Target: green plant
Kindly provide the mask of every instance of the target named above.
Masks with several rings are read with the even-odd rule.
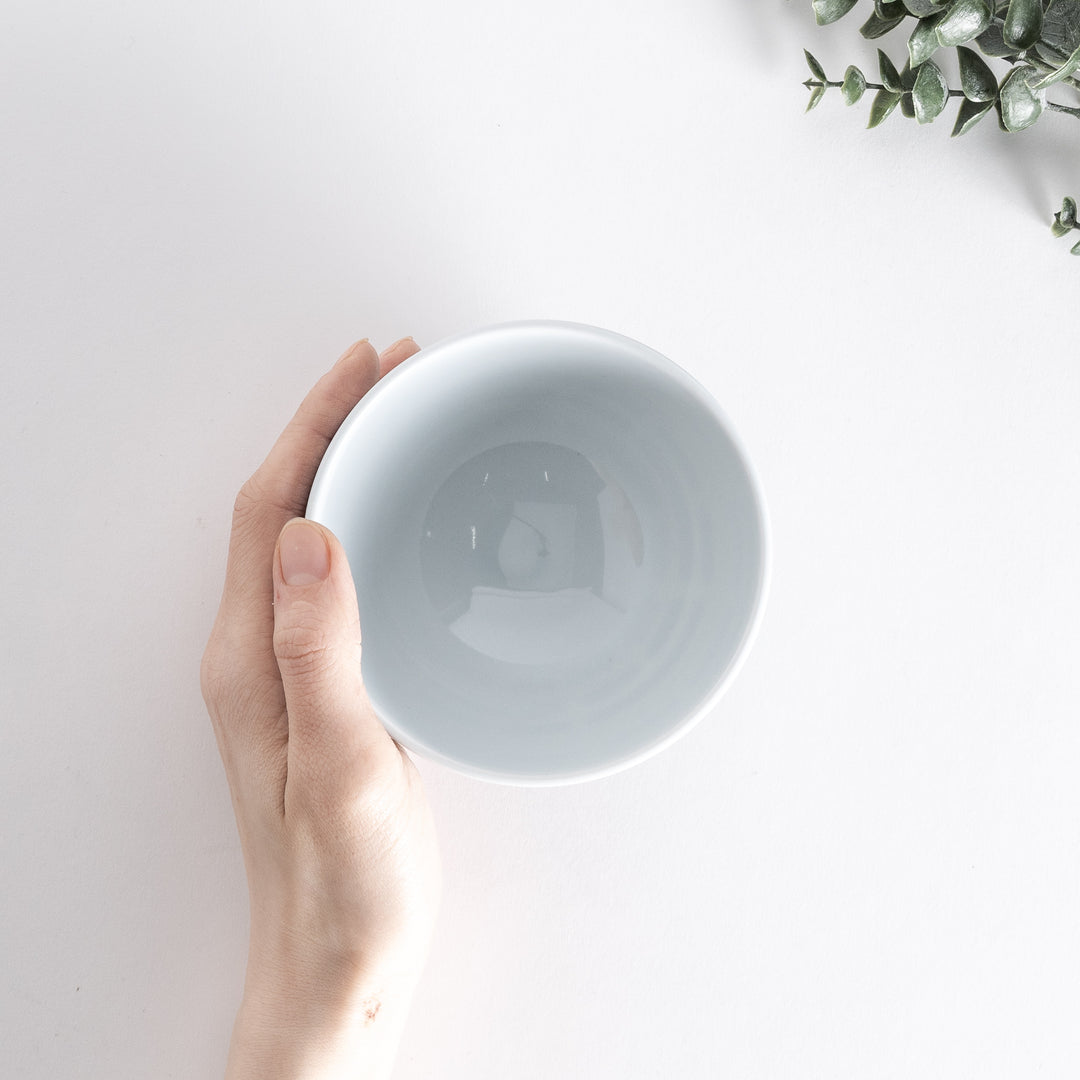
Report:
[[[1054,235],[1058,237],[1063,236],[1074,230],[1080,230],[1080,225],[1077,221],[1077,204],[1073,198],[1066,196],[1063,201],[1062,208],[1059,212],[1055,214],[1051,229]],[[1071,249],[1072,255],[1080,255],[1080,240]]]
[[[885,52],[878,48],[879,82],[870,82],[857,65],[848,66],[842,80],[829,80],[822,65],[809,51],[803,50],[812,76],[804,84],[811,91],[807,111],[817,106],[829,88],[838,88],[847,105],[853,105],[869,90],[875,91],[869,110],[868,128],[879,126],[899,107],[901,114],[926,125],[941,115],[952,97],[961,99],[951,136],[963,135],[994,108],[1002,130],[1011,134],[1029,128],[1047,111],[1080,118],[1080,105],[1047,99],[1048,89],[1057,97],[1080,90],[1080,0],[873,0],[873,12],[859,30],[865,39],[877,40],[914,18],[914,26],[907,39],[907,57],[900,71]],[[833,23],[849,13],[860,0],[811,0],[818,25]],[[941,49],[955,49],[961,87],[952,89],[934,56]],[[1067,197],[1051,228],[1058,236],[1077,228],[1075,201]],[[983,56],[1008,65],[999,77]],[[1080,243],[1071,250],[1080,255]]]

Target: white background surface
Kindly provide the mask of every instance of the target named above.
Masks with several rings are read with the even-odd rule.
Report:
[[[753,454],[770,504],[775,556],[770,605],[754,652],[716,711],[676,747],[630,772],[577,788],[514,791],[421,764],[441,834],[448,886],[437,940],[402,1043],[397,1079],[1074,1077],[1080,1064],[1080,773],[1077,537],[1080,530],[1080,361],[1075,334],[1080,265],[1047,227],[1064,194],[1080,195],[1080,125],[1061,115],[1007,138],[990,118],[961,140],[949,140],[953,111],[928,128],[899,117],[867,133],[868,100],[846,110],[835,91],[805,117],[803,45],[836,76],[876,47],[857,38],[859,13],[820,31],[803,0],[552,0],[537,6],[500,0],[155,4],[6,3],[0,16],[0,351],[3,379],[0,827],[0,1072],[15,1079],[219,1076],[247,952],[247,897],[227,787],[199,690],[198,663],[220,597],[232,498],[323,370],[357,337],[425,342],[508,318],[561,318],[609,327],[662,350],[714,391]]]

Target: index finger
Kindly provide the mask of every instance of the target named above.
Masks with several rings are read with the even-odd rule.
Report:
[[[296,516],[302,516],[318,466],[334,434],[359,400],[373,387],[388,362],[391,367],[420,349],[411,339],[394,345],[380,357],[367,338],[353,345],[312,388],[260,466],[245,483],[235,501],[222,607],[224,614],[242,613],[256,620],[269,639],[273,631],[272,593],[272,561],[277,537],[287,521]]]

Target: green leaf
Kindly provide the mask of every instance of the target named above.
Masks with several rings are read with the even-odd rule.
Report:
[[[903,0],[904,5],[908,12],[918,18],[922,18],[940,12],[947,5],[937,0]]]
[[[1077,214],[1077,204],[1073,198],[1066,196],[1063,201],[1062,209],[1059,213],[1060,220],[1071,228],[1076,224]]]
[[[820,63],[808,50],[804,49],[804,54],[809,68],[814,77],[823,83],[828,81],[823,68]]]
[[[893,111],[901,99],[901,94],[882,89],[876,93],[871,105],[867,129],[880,125]]]
[[[841,88],[842,95],[847,105],[852,105],[860,99],[866,88],[866,79],[860,69],[854,66],[848,66]]]
[[[1026,59],[1031,61],[1032,55],[1042,61],[1051,69],[1056,68],[1064,63],[1069,58],[1041,41],[1038,42],[1027,51]]]
[[[973,50],[961,45],[957,50],[961,87],[966,98],[973,102],[991,102],[997,97],[998,83],[995,74],[980,56]]]
[[[813,7],[818,25],[826,25],[836,21],[849,12],[855,5],[858,0],[813,0]]]
[[[912,94],[913,103],[916,119],[921,124],[930,123],[942,112],[949,98],[949,88],[942,72],[933,61],[926,61],[919,68]]]
[[[872,40],[882,37],[901,23],[906,17],[906,11],[899,16],[887,19],[880,18],[878,14],[874,11],[860,29],[860,33],[866,40]]]
[[[911,92],[914,86],[916,76],[912,71],[911,64],[909,59],[900,73],[901,90],[903,91],[900,107],[902,114],[907,118],[914,118],[915,115]]]
[[[1010,0],[1003,27],[1004,41],[1018,50],[1025,50],[1038,41],[1042,30],[1043,16],[1042,0]]]
[[[822,85],[812,86],[810,97],[805,112],[808,112],[817,106],[824,95],[826,88]]]
[[[994,105],[994,100],[980,101],[975,101],[965,98],[961,104],[951,136],[955,137],[964,134],[972,128]]]
[[[1080,242],[1077,242],[1070,250],[1072,255],[1076,255],[1080,256]]]
[[[1044,15],[1041,39],[1041,44],[1053,49],[1064,59],[1080,46],[1080,0],[1052,0]]]
[[[908,48],[911,67],[916,68],[931,57],[939,46],[935,30],[937,17],[923,18],[918,22],[908,41]]]
[[[1043,89],[1072,75],[1076,70],[1080,69],[1080,47],[1078,47],[1064,63],[1054,71],[1044,76],[1032,84],[1033,89]]]
[[[1062,222],[1060,214],[1055,214],[1054,220],[1051,226],[1051,231],[1054,236],[1059,238],[1066,235],[1073,230],[1071,225],[1067,225]]]
[[[902,0],[874,0],[875,13],[881,20],[886,21],[896,18],[902,19],[907,16],[907,11]]]
[[[888,91],[896,93],[902,91],[900,76],[891,60],[882,50],[878,49],[879,68],[881,80],[884,86]]]
[[[1045,100],[1045,90],[1033,90],[1027,79],[1035,70],[1027,65],[1022,65],[1011,70],[1001,83],[998,99],[1001,123],[1005,130],[1012,132],[1023,130],[1035,123],[1043,111]]]
[[[938,44],[944,47],[955,47],[973,39],[986,30],[991,23],[992,17],[990,10],[982,0],[957,0],[953,7],[942,15],[935,28]]]
[[[1013,56],[1016,50],[1004,42],[1000,26],[993,24],[977,37],[976,42],[985,55],[1000,58],[1009,58]]]

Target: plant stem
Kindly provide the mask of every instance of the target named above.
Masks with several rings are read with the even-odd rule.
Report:
[[[1068,114],[1080,119],[1080,107],[1072,107],[1052,102],[1046,102],[1045,107],[1049,110]],[[808,88],[818,87],[833,88],[840,88],[844,85],[842,81],[824,81],[813,79],[808,79],[802,84]],[[866,82],[864,89],[878,91],[887,89],[881,84]],[[962,90],[949,88],[948,92],[949,98],[965,96]],[[910,91],[902,91],[902,93],[910,93]]]
[[[844,85],[842,81],[823,81],[812,79],[806,79],[802,85],[808,88],[817,87],[836,88],[840,88]],[[870,90],[882,90],[886,88],[883,85],[874,83],[866,82],[865,89]]]

